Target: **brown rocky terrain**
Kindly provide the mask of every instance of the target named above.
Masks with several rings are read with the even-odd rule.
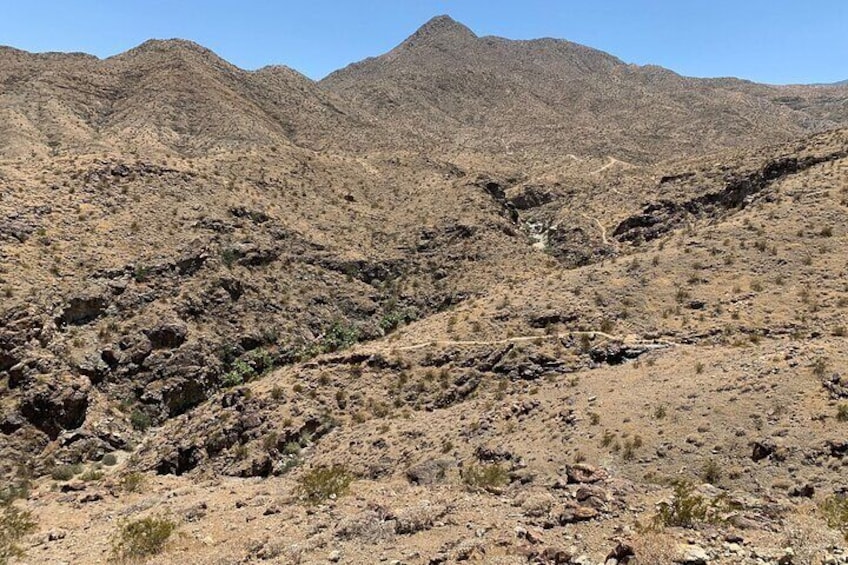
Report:
[[[25,510],[34,524],[15,537],[27,563],[94,563],[139,559],[155,563],[324,563],[835,564],[848,562],[846,310],[848,306],[848,134],[844,87],[769,87],[731,79],[698,80],[622,63],[611,56],[563,41],[484,38],[441,16],[389,53],[339,71],[318,84],[282,66],[246,73],[187,41],[150,42],[114,58],[0,51],[0,322],[0,563],[11,556],[11,517]],[[163,545],[142,553],[136,526],[157,519]]]

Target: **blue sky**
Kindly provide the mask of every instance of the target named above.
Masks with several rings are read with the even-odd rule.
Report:
[[[848,0],[528,0],[514,1],[492,0],[373,0],[365,2],[334,0],[286,1],[262,0],[0,0],[0,43],[31,51],[83,51],[103,57],[121,52],[151,38],[187,38],[202,44],[242,68],[254,69],[269,64],[286,64],[315,79],[356,60],[388,51],[434,15],[447,13],[479,34],[520,39],[543,37],[563,38],[607,51],[630,63],[661,65],[690,76],[735,76],[768,83],[831,82],[848,79]]]

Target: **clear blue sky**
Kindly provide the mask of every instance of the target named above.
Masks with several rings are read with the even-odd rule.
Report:
[[[103,57],[116,54],[151,38],[183,38],[197,41],[242,68],[253,69],[270,64],[286,64],[315,79],[356,60],[388,51],[434,15],[446,13],[481,35],[496,35],[517,39],[555,36],[598,48],[634,64],[658,64],[690,76],[735,76],[768,83],[831,82],[848,79],[848,0],[441,0],[299,0],[0,0],[0,43],[31,51],[83,51]]]

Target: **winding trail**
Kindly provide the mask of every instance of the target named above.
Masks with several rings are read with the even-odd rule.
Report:
[[[578,336],[587,336],[591,338],[599,336],[611,341],[620,341],[626,345],[642,347],[649,349],[662,349],[679,346],[677,343],[660,340],[651,341],[641,340],[628,341],[619,336],[615,336],[601,331],[575,331],[566,333],[538,336],[538,335],[507,338],[499,340],[484,340],[480,341],[474,340],[465,341],[441,340],[435,340],[396,348],[400,351],[408,351],[422,349],[430,347],[472,346],[505,345],[513,343],[530,342],[540,340],[546,341],[563,339]]]
[[[588,173],[591,175],[599,174],[604,171],[610,168],[616,164],[620,164],[628,166],[630,164],[610,156],[609,158],[609,162],[597,169]]]
[[[589,217],[588,215],[581,213],[581,216],[587,220],[595,222],[599,228],[601,232],[602,242],[603,240],[604,245],[611,245],[610,241],[608,240],[607,235],[606,229],[598,219]]]

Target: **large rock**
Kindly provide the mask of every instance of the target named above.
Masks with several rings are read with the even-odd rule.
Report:
[[[88,388],[85,383],[66,380],[60,380],[59,382],[43,383],[30,389],[21,401],[20,410],[21,415],[31,424],[46,434],[52,439],[56,439],[61,431],[79,428],[84,423],[89,403],[88,394]]]
[[[678,547],[678,555],[675,559],[675,562],[684,565],[708,565],[709,561],[709,556],[705,550],[699,546],[687,544]]]
[[[176,348],[183,344],[187,339],[188,331],[187,326],[182,322],[171,322],[169,323],[164,323],[156,327],[143,332],[149,340],[153,349],[171,349]]]
[[[101,316],[105,311],[108,305],[107,301],[104,297],[96,295],[80,296],[71,298],[68,302],[62,309],[56,319],[56,325],[61,328],[70,325],[83,325],[87,324]]]
[[[412,483],[418,485],[430,485],[440,483],[445,481],[448,470],[456,466],[456,460],[448,458],[423,461],[410,467],[406,473],[407,479]]]

